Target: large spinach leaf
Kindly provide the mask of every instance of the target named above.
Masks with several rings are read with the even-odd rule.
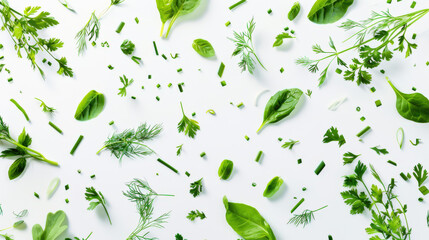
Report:
[[[401,92],[388,80],[388,82],[393,89],[395,93],[397,98],[396,103],[396,108],[399,114],[406,119],[416,122],[425,123],[429,122],[429,100],[423,95],[419,93],[406,94]]]
[[[104,107],[105,99],[103,94],[99,93],[94,90],[92,90],[85,96],[78,106],[78,107],[75,114],[75,119],[77,120],[84,121],[92,119],[98,116],[102,111]]]
[[[172,7],[173,2],[175,2],[175,0],[156,0],[157,8],[159,12],[162,23],[161,32],[161,37],[163,34],[164,26],[166,22],[174,16],[174,11]]]
[[[323,24],[327,24],[336,22],[344,16],[350,6],[353,4],[354,0],[317,0],[311,9],[308,15],[308,19],[314,23]]]
[[[169,26],[167,30],[166,37],[168,37],[170,31],[172,26],[179,16],[185,15],[192,12],[199,6],[200,2],[200,0],[173,0],[172,7],[174,14],[169,24]]]
[[[66,219],[66,214],[62,211],[60,210],[55,213],[48,213],[46,221],[45,230],[38,224],[34,225],[32,229],[32,232],[33,240],[57,240],[60,235],[68,228],[67,224],[65,223]]]
[[[265,108],[263,122],[257,132],[258,132],[267,124],[273,123],[277,122],[290,115],[290,114],[295,108],[299,100],[303,93],[300,89],[293,88],[291,89],[286,89],[278,92],[270,98]]]
[[[245,204],[228,202],[226,196],[222,199],[226,209],[226,219],[228,223],[233,229],[237,233],[246,240],[275,240],[276,238],[270,226],[266,221],[260,214],[257,209],[254,208]]]

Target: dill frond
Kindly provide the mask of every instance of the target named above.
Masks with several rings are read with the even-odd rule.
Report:
[[[323,209],[327,207],[328,206],[325,206],[316,210],[307,210],[309,209],[304,210],[301,214],[294,214],[294,215],[288,222],[288,224],[293,224],[297,226],[302,225],[303,225],[304,228],[307,224],[311,223],[312,220],[315,220],[314,213]]]

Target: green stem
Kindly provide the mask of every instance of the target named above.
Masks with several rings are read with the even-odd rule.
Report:
[[[261,125],[257,131],[258,134],[261,129],[262,131],[262,129],[266,124],[265,120]]]
[[[183,4],[178,10],[171,20],[170,19],[169,28],[168,26],[167,32],[165,38],[167,38],[171,29],[172,26],[176,20],[179,16],[180,13],[183,6]]]
[[[103,207],[105,211],[111,225],[112,225],[112,223],[108,212],[106,206],[105,208],[105,204],[102,204]]]
[[[165,22],[163,22],[161,28],[161,29],[160,37],[164,36],[163,35],[165,24]]]
[[[5,140],[10,143],[25,150],[27,150],[27,154],[36,159],[50,164],[55,166],[59,166],[60,165],[56,162],[46,159],[41,153],[37,151],[27,147],[19,143],[12,139],[8,139],[6,138]]]

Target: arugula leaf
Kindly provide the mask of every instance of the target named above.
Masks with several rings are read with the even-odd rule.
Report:
[[[203,190],[203,186],[202,182],[203,178],[200,179],[190,184],[190,188],[191,188],[189,192],[192,194],[194,198],[198,196]]]
[[[340,147],[347,142],[346,141],[343,135],[341,135],[338,133],[338,129],[334,127],[331,127],[331,128],[327,130],[325,134],[323,139],[323,143],[328,143],[334,141],[338,141],[338,143],[339,147]]]
[[[180,102],[183,116],[181,120],[178,124],[178,129],[179,133],[182,132],[183,132],[188,136],[191,138],[194,138],[198,130],[200,130],[200,128],[199,124],[196,120],[190,119],[185,115],[183,108],[182,102]]]
[[[377,146],[370,148],[375,151],[378,155],[382,154],[385,155],[389,153],[386,149],[378,148],[380,147]]]
[[[284,39],[287,39],[296,38],[288,33],[284,32],[276,36],[276,39],[274,43],[273,42],[273,47],[277,47],[282,45]]]
[[[413,175],[416,179],[418,183],[418,187],[421,187],[424,182],[425,182],[428,177],[428,172],[427,170],[423,168],[423,167],[420,163],[415,166],[414,165],[413,171],[414,169]]]
[[[120,77],[120,80],[123,85],[123,87],[119,88],[119,92],[118,95],[122,96],[120,97],[125,97],[127,95],[127,91],[126,88],[130,86],[134,81],[133,79],[129,80],[124,74],[123,77]]]
[[[282,146],[282,148],[289,148],[291,150],[294,146],[295,144],[299,143],[299,140],[296,141],[291,139],[289,141],[284,143]]]
[[[66,222],[66,214],[62,211],[60,210],[55,213],[48,213],[44,231],[43,228],[38,224],[34,225],[32,229],[32,234],[33,240],[59,240],[59,236],[68,228],[68,226]]]
[[[362,154],[359,154],[357,155],[350,152],[348,152],[343,154],[343,165],[349,164],[353,163],[354,160]]]
[[[193,221],[197,218],[200,218],[202,220],[206,218],[206,214],[205,216],[204,212],[200,212],[199,210],[193,210],[189,212],[187,217],[186,218],[192,221]]]
[[[98,205],[102,205],[103,208],[109,220],[110,224],[112,224],[109,214],[106,207],[106,202],[104,197],[102,193],[98,191],[98,193],[94,187],[88,187],[86,188],[85,199],[91,203],[87,209],[88,210],[94,210]]]

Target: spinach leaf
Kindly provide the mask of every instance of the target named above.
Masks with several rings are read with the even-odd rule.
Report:
[[[74,116],[76,120],[83,121],[89,120],[94,118],[98,116],[102,111],[103,110],[105,101],[103,93],[99,93],[94,90],[92,90],[85,96],[78,106],[78,107]]]
[[[221,179],[226,180],[229,178],[233,170],[233,165],[234,165],[232,161],[230,160],[224,159],[226,160],[223,160],[218,170],[218,175]]]
[[[200,55],[207,58],[215,56],[215,51],[211,44],[207,40],[201,39],[195,39],[193,42],[192,46],[195,51]]]
[[[45,231],[39,224],[34,225],[32,229],[32,232],[33,240],[59,240],[59,236],[68,228],[67,224],[65,223],[66,219],[66,215],[61,209],[54,214],[55,213],[48,213],[45,227]]]
[[[419,93],[406,94],[401,92],[388,80],[388,82],[393,89],[395,93],[397,98],[396,103],[396,108],[399,114],[406,119],[416,122],[425,123],[429,122],[429,100],[423,95]]]
[[[277,122],[290,115],[290,114],[295,108],[301,97],[303,93],[300,89],[294,88],[289,89],[285,89],[276,93],[276,94],[272,96],[266,105],[265,109],[264,114],[263,122],[260,127],[257,131],[258,132],[267,124],[273,123]]]
[[[172,9],[174,13],[174,15],[171,20],[165,37],[168,37],[170,31],[172,26],[179,16],[185,15],[190,13],[194,11],[199,5],[200,4],[200,0],[173,0],[172,5]]]
[[[277,240],[271,228],[264,218],[260,214],[257,209],[254,208],[245,204],[228,202],[226,196],[222,199],[226,209],[226,219],[228,223],[233,229],[237,233],[246,240]]]
[[[156,0],[157,7],[159,12],[162,23],[161,32],[160,36],[164,35],[163,34],[163,32],[166,21],[172,18],[174,14],[174,12],[172,8],[172,5],[175,0]]]
[[[290,10],[288,14],[288,19],[291,21],[293,21],[299,13],[300,11],[300,4],[299,2],[295,2],[291,9]]]
[[[24,157],[19,157],[21,158],[16,159],[10,167],[8,173],[9,179],[12,180],[18,177],[22,174],[25,169],[26,165],[26,158]]]
[[[268,183],[264,191],[263,196],[269,198],[271,197],[279,190],[283,183],[284,182],[283,179],[277,176],[268,182]]]
[[[350,6],[353,4],[354,0],[317,0],[311,9],[308,15],[308,19],[313,22],[319,24],[327,24],[336,22],[344,16]]]

